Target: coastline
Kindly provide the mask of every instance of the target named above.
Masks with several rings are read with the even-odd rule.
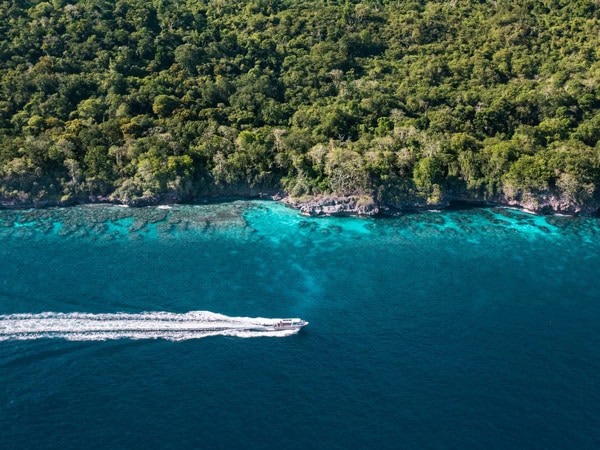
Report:
[[[221,195],[213,195],[185,198],[177,194],[167,193],[127,200],[106,196],[81,196],[64,201],[59,199],[50,199],[40,200],[0,198],[0,209],[40,209],[58,207],[85,206],[118,206],[135,208],[179,204],[198,204],[225,203],[237,200],[252,200],[256,199],[278,201],[308,217],[346,216],[369,217],[392,217],[403,214],[433,211],[462,210],[467,209],[493,207],[513,208],[537,215],[584,216],[592,217],[600,215],[600,201],[580,205],[554,195],[525,195],[520,199],[508,199],[502,195],[489,200],[472,199],[465,196],[447,196],[435,203],[428,203],[423,199],[415,198],[392,202],[379,202],[369,196],[349,196],[323,195],[307,196],[298,198],[290,196],[285,193],[272,191]]]

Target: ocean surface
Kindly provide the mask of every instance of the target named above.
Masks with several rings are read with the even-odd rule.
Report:
[[[374,448],[596,449],[600,442],[600,221],[592,218],[542,217],[500,208],[420,213],[385,219],[307,218],[274,202],[234,202],[222,204],[133,209],[107,206],[23,211],[0,211],[0,449],[235,448],[337,449]],[[298,333],[263,332],[256,326],[288,317],[299,317],[311,323]]]

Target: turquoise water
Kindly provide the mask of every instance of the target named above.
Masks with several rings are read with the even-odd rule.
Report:
[[[0,448],[270,448],[284,446],[291,448],[591,448],[600,447],[600,286],[600,229],[598,220],[535,216],[506,208],[417,214],[390,219],[307,218],[272,202],[236,202],[227,204],[135,209],[102,206],[0,213]],[[167,311],[188,327],[189,311],[207,311],[246,321],[256,318],[302,317],[311,324],[296,335],[270,337],[233,332],[225,336],[210,336],[201,331],[174,338],[159,330],[123,336],[128,317],[146,317],[150,331]],[[27,314],[29,326],[42,326],[45,312],[75,313],[59,319],[71,338],[18,335]],[[90,320],[97,320],[112,333],[103,337],[80,332]]]

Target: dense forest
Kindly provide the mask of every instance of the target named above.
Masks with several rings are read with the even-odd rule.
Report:
[[[5,204],[68,203],[97,197],[129,202],[168,194],[187,202],[206,196],[241,195],[279,191],[294,197],[332,195],[385,205],[437,205],[452,199],[513,202],[540,209],[593,212],[600,204],[600,3],[596,0],[252,0],[0,0],[0,198]]]

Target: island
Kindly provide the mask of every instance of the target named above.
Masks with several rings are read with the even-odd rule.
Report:
[[[441,208],[459,204],[483,205],[491,203],[519,206],[536,212],[597,215],[600,208],[600,9],[594,0],[451,1],[331,0],[175,1],[107,0],[24,0],[0,4],[0,207],[22,207],[107,202],[141,205],[175,202],[196,202],[211,198],[267,196],[280,199],[308,214],[379,214],[383,212]]]

